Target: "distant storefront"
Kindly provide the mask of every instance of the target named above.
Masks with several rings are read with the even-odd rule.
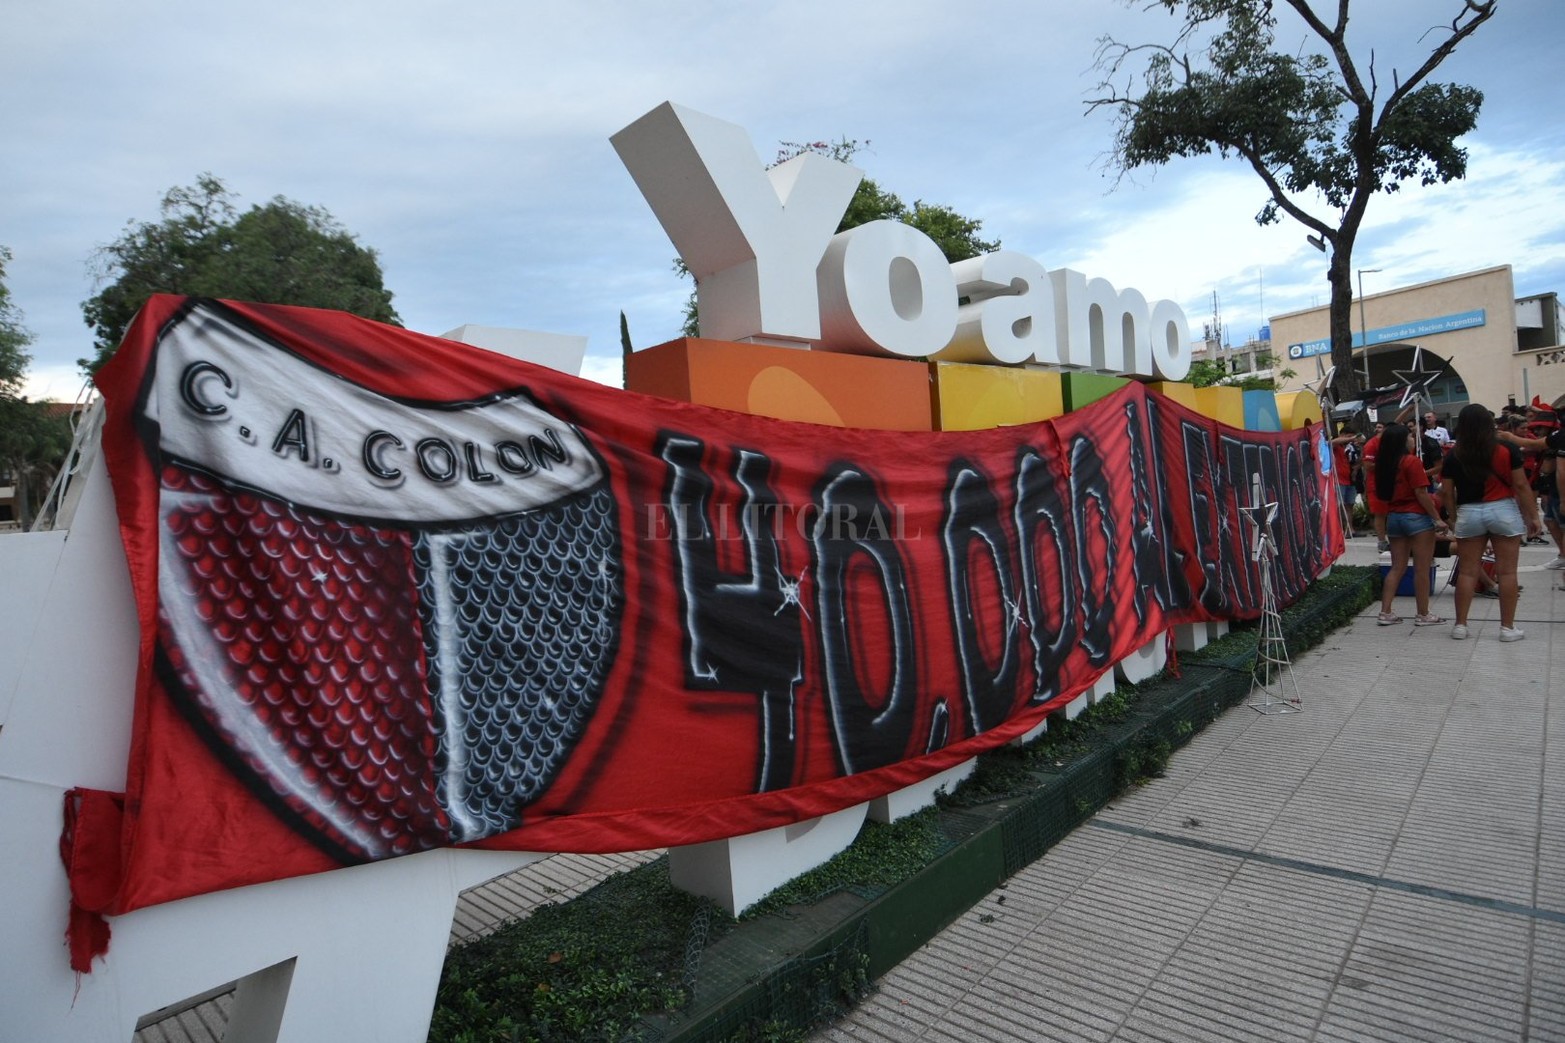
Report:
[[[1535,398],[1565,406],[1565,347],[1561,347],[1561,307],[1554,292],[1516,300],[1511,266],[1501,266],[1383,292],[1354,301],[1352,320],[1355,365],[1364,373],[1366,343],[1369,386],[1381,387],[1399,382],[1396,373],[1412,366],[1416,349],[1423,349],[1425,370],[1441,367],[1444,372],[1428,389],[1437,413],[1448,417],[1470,402],[1480,402],[1497,411],[1511,400],[1524,403]],[[1317,376],[1316,355],[1329,367],[1329,308],[1319,307],[1271,318],[1271,349],[1279,367],[1296,373],[1281,389],[1297,390]]]

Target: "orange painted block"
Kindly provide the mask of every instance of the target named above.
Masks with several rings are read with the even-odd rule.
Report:
[[[931,364],[932,384],[932,405],[936,429],[946,431],[975,430],[1037,422],[1064,414],[1063,390],[1059,373],[1037,369],[936,362]]]
[[[1194,385],[1184,382],[1159,381],[1146,384],[1149,390],[1163,395],[1191,409],[1199,410],[1198,400],[1196,394],[1197,389]]]
[[[626,363],[626,388],[632,391],[775,418],[836,426],[886,430],[933,430],[929,371],[926,363],[696,338],[684,338],[632,353]]]
[[[1294,430],[1302,428],[1306,422],[1318,425],[1324,421],[1319,399],[1313,392],[1303,391],[1279,393],[1275,396],[1282,428],[1286,430]]]
[[[1229,426],[1240,429],[1245,429],[1245,411],[1243,391],[1237,387],[1217,386],[1195,388],[1197,401],[1196,408],[1203,414]]]

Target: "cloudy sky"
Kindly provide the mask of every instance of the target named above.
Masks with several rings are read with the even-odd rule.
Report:
[[[588,336],[587,375],[617,381],[621,309],[638,348],[676,337],[687,287],[671,272],[672,247],[609,143],[610,135],[667,99],[743,126],[765,160],[782,140],[856,139],[870,143],[854,162],[903,199],[943,203],[983,222],[983,234],[1054,267],[1068,267],[1183,304],[1195,332],[1218,310],[1238,344],[1274,315],[1327,302],[1326,263],[1294,222],[1260,229],[1252,219],[1266,199],[1258,181],[1236,161],[1193,160],[1118,181],[1102,163],[1114,131],[1108,114],[1087,112],[1097,39],[1167,40],[1173,20],[1114,0],[994,0],[976,9],[924,0],[873,3],[611,0],[590,5],[472,0],[463,4],[275,0],[267,5],[89,0],[7,0],[0,16],[0,243],[14,252],[6,280],[33,334],[33,396],[73,399],[81,383],[74,361],[92,352],[79,304],[96,291],[88,260],[130,222],[155,219],[163,192],[210,172],[225,180],[244,208],[278,195],[326,209],[377,253],[405,325],[435,334],[468,322]],[[1369,293],[1502,263],[1514,266],[1517,295],[1565,290],[1565,95],[1557,69],[1565,44],[1555,0],[1499,0],[1499,13],[1435,75],[1486,92],[1465,182],[1377,198],[1354,259]],[[1360,0],[1349,38],[1365,65],[1372,48],[1381,89],[1418,65],[1460,0]],[[1308,42],[1300,27],[1279,33],[1289,51]]]

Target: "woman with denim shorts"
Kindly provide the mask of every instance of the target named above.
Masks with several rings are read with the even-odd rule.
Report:
[[[1485,542],[1493,545],[1501,613],[1500,642],[1522,641],[1526,634],[1514,625],[1518,591],[1516,567],[1523,535],[1537,535],[1543,531],[1536,500],[1528,485],[1517,448],[1499,441],[1492,412],[1476,402],[1464,407],[1458,415],[1454,434],[1456,446],[1443,461],[1441,475],[1442,498],[1448,512],[1454,516],[1459,564],[1455,597],[1456,620],[1451,637],[1461,640],[1470,636],[1467,620]]]
[[[1386,534],[1390,547],[1390,567],[1383,584],[1381,609],[1377,622],[1383,626],[1399,624],[1404,621],[1392,611],[1392,602],[1407,567],[1410,552],[1413,559],[1416,614],[1414,626],[1437,625],[1445,621],[1429,612],[1430,575],[1437,532],[1444,532],[1446,528],[1428,488],[1428,474],[1414,448],[1413,433],[1404,424],[1392,423],[1385,427],[1376,458],[1374,479],[1377,495],[1386,505]]]

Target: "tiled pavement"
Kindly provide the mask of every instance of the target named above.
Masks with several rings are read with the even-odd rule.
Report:
[[[890,972],[855,1011],[811,1037],[812,1043],[1027,1041],[1565,1041],[1565,596],[1558,573],[1542,569],[1553,549],[1523,549],[1519,621],[1525,641],[1498,643],[1498,602],[1476,599],[1470,640],[1452,641],[1448,627],[1377,627],[1373,607],[1294,663],[1305,712],[1263,716],[1242,705],[1230,710],[1171,758],[1165,776],[1125,794]],[[1345,563],[1374,564],[1373,540],[1351,540]],[[1432,610],[1453,617],[1453,592],[1437,593]],[[1411,597],[1397,611],[1411,620]]]

